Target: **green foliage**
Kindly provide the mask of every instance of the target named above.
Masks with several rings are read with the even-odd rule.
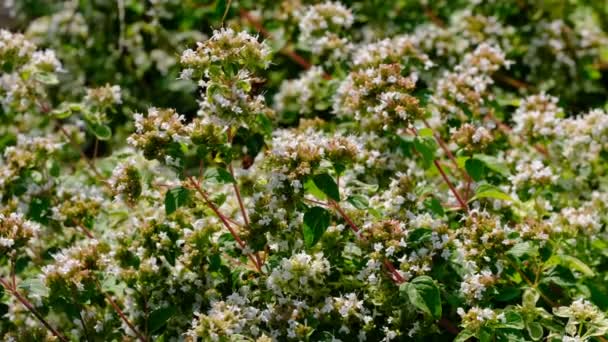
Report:
[[[303,221],[303,233],[304,241],[307,247],[311,247],[315,245],[321,238],[328,227],[330,222],[330,213],[326,209],[319,207],[314,206],[310,208],[305,211]]]

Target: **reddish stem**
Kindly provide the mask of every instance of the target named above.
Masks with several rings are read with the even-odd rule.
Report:
[[[205,203],[216,215],[222,222],[225,227],[226,227],[242,249],[246,249],[246,245],[244,242],[230,224],[227,219],[211,201],[206,194],[202,189],[198,183],[192,177],[188,177],[188,178],[195,189],[201,196],[205,202]],[[261,265],[257,263],[256,259],[260,258],[254,258],[251,253],[246,254],[253,263],[258,271],[261,273]]]
[[[469,210],[468,206],[466,203],[453,185],[449,180],[449,179],[445,173],[439,161],[435,159],[433,162],[436,167],[440,173],[443,179],[446,183],[456,198],[460,205],[462,209],[464,209],[467,213]],[[417,130],[413,127],[412,126],[412,131],[415,136],[418,136]]]
[[[232,164],[228,164],[228,169],[232,177],[235,181],[233,184],[233,186],[239,205],[244,221],[246,226],[249,226],[249,221],[248,217],[241,195],[236,179],[234,171]]]
[[[134,326],[129,320],[120,308],[113,300],[108,294],[104,293],[104,295],[107,300],[118,314],[120,317],[137,336],[142,342],[146,342],[147,340]]]
[[[360,235],[359,236],[360,229],[344,211],[341,207],[336,201],[330,200],[329,202],[332,207],[336,209],[341,216],[348,224],[351,229],[354,232],[358,239],[362,239]],[[392,280],[399,284],[405,282],[405,279],[401,275],[396,269],[389,259],[384,259],[383,263],[389,272],[392,276]]]
[[[462,209],[464,209],[467,213],[469,210],[468,206],[466,203],[453,185],[448,178],[439,162],[435,159],[433,162],[440,173],[442,177],[459,203]]]
[[[235,181],[233,184],[233,186],[239,205],[245,224],[249,229],[249,227],[250,223],[247,212],[245,208],[239,188],[238,184],[237,183],[234,171],[232,164],[228,164],[228,168],[231,175]],[[259,267],[260,269],[262,265],[262,261],[259,255],[259,253],[255,253],[254,256]]]
[[[459,167],[458,163],[455,157],[450,150],[445,142],[438,133],[434,132],[433,131],[433,135],[435,139],[451,161],[454,165],[462,174],[465,179],[470,182],[471,178],[470,177],[466,171]],[[426,119],[423,118],[422,120],[426,127],[432,130],[432,128]]]
[[[0,278],[0,284],[11,294],[29,310],[39,321],[41,323],[56,337],[63,342],[68,342],[69,340],[62,334],[57,330],[51,326],[26,298],[19,293],[16,288],[12,288],[9,283],[4,280],[5,279]]]

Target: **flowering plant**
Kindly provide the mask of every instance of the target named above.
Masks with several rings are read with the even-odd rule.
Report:
[[[219,0],[209,3],[173,0],[63,1],[6,1],[17,28],[0,32],[0,337],[5,341],[409,341],[605,341],[608,337],[608,81],[608,9],[595,1],[346,1],[340,2]]]

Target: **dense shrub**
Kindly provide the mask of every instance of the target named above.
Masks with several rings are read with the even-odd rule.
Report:
[[[64,1],[27,0],[6,2],[17,26],[0,34],[0,335],[6,341],[407,341],[605,341],[608,336],[608,66],[608,8],[599,1],[516,0],[496,1],[292,1],[96,0]]]

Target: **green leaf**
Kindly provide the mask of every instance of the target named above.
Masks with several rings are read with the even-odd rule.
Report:
[[[526,327],[529,335],[532,340],[536,341],[542,339],[542,338],[544,334],[543,328],[541,324],[537,322],[529,322]]]
[[[310,208],[305,212],[303,220],[304,222],[303,229],[303,233],[305,245],[309,248],[313,246],[319,241],[329,225],[330,221],[330,213],[326,209],[319,207],[315,206]]]
[[[522,242],[513,246],[507,253],[515,257],[520,258],[525,255],[532,256],[530,257],[538,255],[538,247],[529,242]]]
[[[177,187],[166,192],[165,199],[165,207],[166,215],[169,215],[176,211],[179,207],[184,205],[188,202],[190,194],[189,190],[185,188],[181,187]]]
[[[531,309],[536,307],[536,304],[540,297],[540,296],[539,292],[535,289],[531,288],[529,288],[524,291],[524,293],[522,297],[522,306],[527,309]]]
[[[18,287],[24,290],[29,294],[38,296],[45,297],[49,294],[49,290],[45,284],[41,279],[37,278],[30,278],[25,280],[24,280],[19,283]]]
[[[92,133],[100,140],[107,140],[111,138],[112,134],[111,128],[109,126],[101,124],[93,124],[89,126],[89,127]]]
[[[305,183],[304,185],[304,189],[306,193],[308,193],[321,200],[325,200],[328,198],[327,197],[323,191],[322,191],[317,187],[312,179],[308,179]]]
[[[444,216],[445,212],[443,207],[438,199],[433,197],[426,200],[425,200],[424,204],[426,208],[436,215],[442,217],[440,216]]]
[[[485,168],[485,164],[481,161],[477,159],[471,158],[466,160],[465,165],[465,170],[474,181],[479,181],[483,179]]]
[[[101,284],[101,289],[105,292],[117,294],[122,294],[126,288],[126,284],[123,283],[119,281],[116,277],[112,276],[106,276]]]
[[[433,130],[430,128],[423,128],[419,130],[418,131],[418,135],[421,137],[433,137]]]
[[[46,85],[55,85],[59,83],[59,81],[56,74],[48,72],[40,72],[35,74],[35,78],[37,81]]]
[[[214,168],[210,168],[205,171],[204,175],[204,179],[207,180],[212,180],[216,182],[224,184],[231,183],[235,183],[236,181],[232,176],[227,170],[223,168],[216,167]]]
[[[545,268],[559,264],[569,269],[577,271],[581,273],[586,276],[591,277],[596,276],[593,270],[581,260],[573,256],[567,255],[555,255],[549,259],[545,264]]]
[[[46,197],[34,197],[30,203],[28,215],[31,219],[38,222],[45,223],[48,215],[51,211],[49,209],[51,205],[50,199]]]
[[[64,108],[62,109],[55,109],[50,112],[50,115],[55,118],[60,119],[65,119],[71,116],[72,115],[72,111],[69,109]]]
[[[432,278],[428,276],[418,276],[408,283],[402,284],[399,291],[405,291],[410,302],[417,308],[436,319],[440,318],[442,314],[442,310],[440,294],[439,290]]]
[[[173,306],[168,306],[170,307],[160,308],[155,310],[150,313],[149,321],[148,321],[150,332],[153,333],[157,331],[164,326],[169,319],[176,314],[177,308]]]
[[[525,325],[522,317],[519,313],[511,310],[504,312],[505,322],[500,325],[505,328],[515,329],[519,330],[524,329]]]
[[[434,139],[430,137],[416,137],[413,142],[415,149],[419,152],[422,157],[424,162],[425,168],[429,168],[433,162],[435,158],[435,153],[437,149],[436,143]]]
[[[475,333],[469,330],[465,329],[466,330],[463,330],[458,334],[454,340],[454,342],[465,342],[475,336]]]
[[[351,204],[356,208],[362,210],[366,209],[369,207],[369,203],[368,199],[364,196],[360,195],[352,195],[347,198],[347,201]]]
[[[318,174],[313,177],[313,181],[317,188],[323,192],[328,197],[338,202],[340,201],[340,196],[338,187],[336,183],[330,175],[326,173]]]
[[[501,289],[499,293],[494,297],[497,301],[506,302],[510,301],[520,296],[522,291],[519,288],[515,287],[506,287],[508,288]]]
[[[473,158],[480,161],[484,163],[486,167],[505,177],[509,177],[511,174],[508,166],[497,158],[496,157],[482,154],[474,154]]]
[[[469,202],[482,198],[490,198],[514,202],[513,198],[508,195],[498,188],[489,184],[481,184],[476,190],[475,196],[470,199]]]

